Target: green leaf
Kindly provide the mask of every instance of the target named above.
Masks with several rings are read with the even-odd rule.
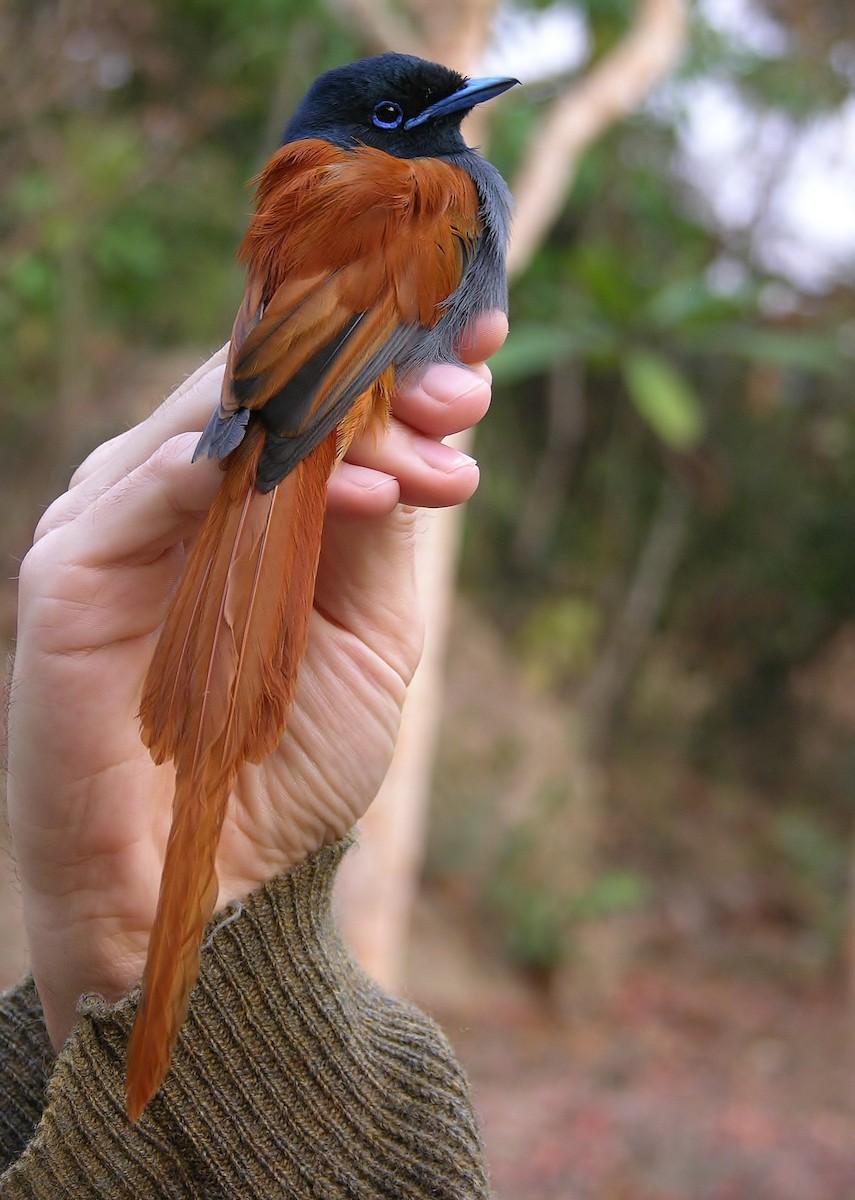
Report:
[[[491,358],[490,365],[494,378],[504,383],[513,382],[545,371],[565,354],[562,329],[532,324],[515,328],[499,351]]]
[[[512,326],[507,342],[489,361],[494,378],[500,383],[510,383],[546,372],[557,363],[570,359],[609,356],[614,353],[615,340],[612,332],[606,325],[588,320],[574,320],[572,326],[549,326],[538,323],[517,323]]]
[[[106,273],[116,276],[130,276],[146,279],[156,279],[164,269],[166,260],[166,250],[164,244],[149,224],[129,212],[121,214],[113,221],[102,226],[93,245],[93,253],[98,264]]]
[[[704,331],[698,330],[684,333],[682,343],[687,349],[698,353],[723,355],[791,370],[805,370],[829,376],[838,375],[844,365],[838,338],[833,331],[762,329],[730,324]]]
[[[731,323],[747,302],[747,294],[723,297],[710,292],[701,278],[694,278],[675,280],[653,294],[642,307],[641,314],[651,325],[660,330],[674,330],[679,334],[687,327],[720,324],[726,317]]]
[[[55,288],[57,276],[55,268],[48,258],[33,252],[24,252],[15,257],[8,265],[6,279],[9,290],[17,298],[30,305],[43,308],[51,303]]]
[[[689,381],[662,356],[646,351],[631,351],[624,360],[623,369],[626,385],[635,408],[657,435],[670,446],[678,450],[688,450],[696,446],[703,436],[705,425],[704,415],[700,399]]]
[[[576,919],[589,919],[638,910],[649,899],[651,892],[649,881],[639,873],[626,869],[616,869],[602,874],[590,886],[584,894],[576,898],[573,906]]]
[[[604,241],[582,243],[577,250],[572,263],[572,275],[574,282],[586,292],[602,314],[613,320],[623,323],[633,318],[639,305],[639,289],[629,270],[627,260],[614,245]]]

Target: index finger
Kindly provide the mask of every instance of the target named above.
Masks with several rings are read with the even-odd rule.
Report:
[[[173,392],[143,421],[94,450],[72,476],[70,487],[75,488],[106,467],[112,477],[109,482],[115,482],[151,456],[158,447],[171,437],[203,428],[220,396],[224,366],[229,348],[225,345],[203,364]]]
[[[145,462],[166,442],[180,434],[202,430],[219,399],[225,362],[228,346],[224,346],[195,372],[148,417],[137,425],[97,447],[74,473],[68,488],[44,513],[36,529],[34,542],[53,529],[74,519],[91,503]]]

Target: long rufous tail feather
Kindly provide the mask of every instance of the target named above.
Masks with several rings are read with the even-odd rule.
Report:
[[[140,709],[142,735],[157,763],[172,759],[176,772],[173,818],[142,984],[142,998],[129,1043],[126,1079],[126,1104],[131,1120],[136,1120],[163,1081],[199,970],[201,938],[217,899],[216,851],[231,789],[243,762],[264,760],[280,739],[306,642],[321,540],[327,483],[335,458],[336,434],[329,436],[272,491],[261,494],[254,482],[263,439],[252,430],[233,456],[188,562],[146,677]]]

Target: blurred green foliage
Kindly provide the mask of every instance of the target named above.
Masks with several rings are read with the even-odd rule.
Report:
[[[570,594],[557,596],[532,609],[521,626],[516,641],[518,651],[527,665],[529,678],[541,689],[556,691],[567,677],[583,672],[590,667],[601,632],[601,614],[597,606],[583,596]]]

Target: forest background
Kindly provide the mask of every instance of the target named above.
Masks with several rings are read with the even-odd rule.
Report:
[[[848,0],[770,0],[765,8],[710,0],[689,10],[680,63],[628,116],[616,111],[581,156],[555,216],[513,282],[509,344],[494,360],[494,405],[476,438],[483,483],[466,516],[420,890],[410,925],[406,988],[445,1022],[474,1078],[498,1195],[529,1200],[849,1200],[855,1195],[853,829],[855,701],[855,302],[855,12]],[[12,643],[15,569],[38,515],[91,446],[144,414],[227,335],[242,284],[233,254],[251,204],[246,184],[275,144],[286,115],[321,69],[379,49],[377,27],[403,13],[366,0],[336,7],[311,0],[33,0],[0,4],[0,539],[11,563],[0,591],[1,633]],[[552,105],[621,49],[647,3],[594,1],[500,9],[489,63],[527,83],[495,107],[488,154],[512,181]],[[13,867],[6,859],[0,961],[4,985],[21,969]]]

